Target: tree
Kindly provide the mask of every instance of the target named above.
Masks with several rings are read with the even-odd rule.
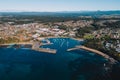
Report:
[[[87,40],[92,39],[94,39],[94,35],[90,34],[88,34],[84,35],[84,37],[85,41],[87,38]]]

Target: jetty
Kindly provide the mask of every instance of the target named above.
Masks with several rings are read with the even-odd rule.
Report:
[[[90,48],[83,46],[77,46],[74,48],[69,49],[66,51],[71,51],[75,50],[80,49],[86,50],[97,54],[102,56],[111,62],[111,64],[119,63],[118,62],[118,61],[106,54],[100,51]]]
[[[48,48],[40,48],[40,46],[49,45],[54,44],[49,41],[47,43],[43,43],[35,42],[32,44],[32,50],[39,51],[39,52],[43,52],[47,53],[56,54],[57,50]]]
[[[79,49],[81,49],[76,47],[74,48],[67,49],[67,51],[71,51]]]
[[[54,43],[41,43],[40,46],[51,45]]]
[[[41,52],[49,53],[54,54],[56,54],[57,50],[48,48],[34,48],[36,49],[31,49],[33,50]]]

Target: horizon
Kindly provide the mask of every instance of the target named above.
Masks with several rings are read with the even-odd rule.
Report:
[[[53,1],[47,0],[20,0],[22,1],[14,0],[3,0],[5,1],[0,1],[0,12],[60,12],[67,11],[65,12],[70,11],[103,11],[120,10],[120,4],[119,6],[120,0],[113,0],[115,1],[109,0],[101,0],[96,2],[96,0],[68,0],[70,1],[66,0],[67,1],[63,0],[51,0]]]
[[[20,12],[38,12],[45,13],[43,12],[48,13],[63,13],[76,12],[82,12],[80,13],[85,12],[105,12],[109,11],[107,12],[111,11],[115,12],[113,11],[120,11],[120,10],[87,10],[75,11],[17,11],[19,10],[14,11],[5,10],[1,11],[0,12],[12,12],[10,13],[14,12],[18,13],[17,12],[19,13]]]

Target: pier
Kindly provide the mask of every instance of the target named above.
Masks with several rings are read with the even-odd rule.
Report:
[[[66,51],[71,51],[79,49],[80,48],[74,47],[76,48],[71,48]]]
[[[57,50],[53,49],[45,48],[38,48],[34,49],[31,50],[33,50],[41,52],[49,53],[54,54],[56,54]]]
[[[39,52],[43,52],[47,53],[56,54],[57,50],[48,48],[40,48],[40,46],[49,45],[54,44],[52,43],[48,40],[47,39],[47,43],[44,43],[34,42],[32,46],[32,50],[39,51]]]
[[[97,54],[102,56],[111,62],[111,64],[114,64],[119,62],[117,61],[113,58],[106,54],[100,51],[90,48],[83,46],[77,46],[74,48],[69,49],[66,51],[71,51],[75,50],[80,49],[86,50]]]
[[[54,43],[41,43],[40,46],[51,45]]]

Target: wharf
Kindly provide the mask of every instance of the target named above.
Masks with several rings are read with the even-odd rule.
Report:
[[[71,51],[79,49],[81,49],[76,47],[74,48],[67,49],[67,51]]]
[[[35,49],[31,49],[33,50],[41,52],[49,53],[56,54],[57,51],[55,49],[43,48],[37,48]]]
[[[51,41],[46,42],[48,43],[41,43],[37,42],[33,43],[32,48],[32,50],[39,51],[39,52],[43,52],[47,53],[56,54],[57,50],[48,48],[40,48],[40,46],[49,45],[54,44],[49,42]]]

